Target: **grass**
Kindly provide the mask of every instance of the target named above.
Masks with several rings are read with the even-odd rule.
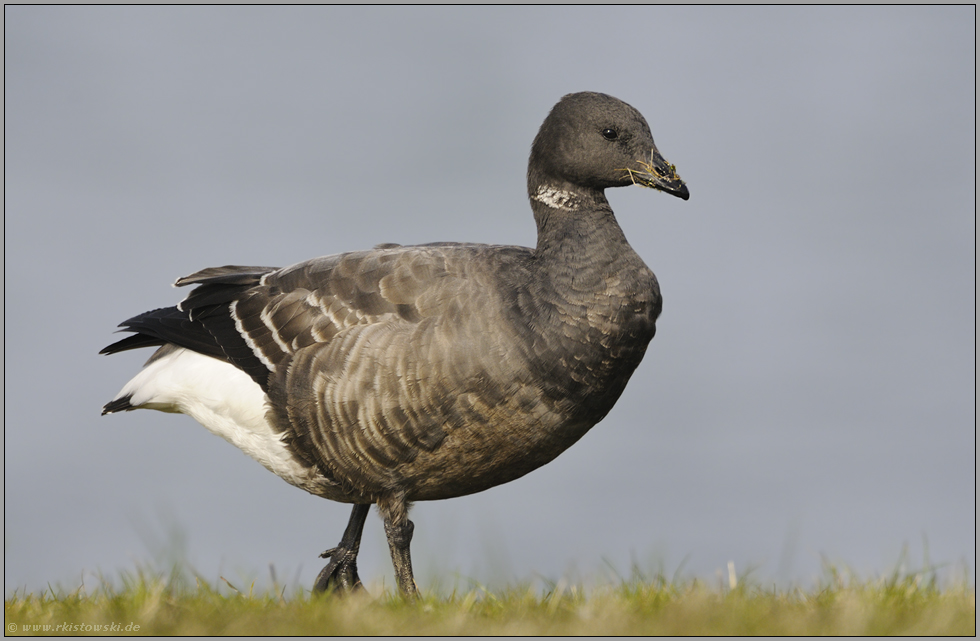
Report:
[[[740,583],[733,589],[692,581],[677,584],[661,577],[652,581],[636,579],[588,590],[560,582],[543,591],[521,586],[493,592],[479,589],[442,595],[424,594],[419,603],[408,603],[389,591],[372,587],[370,595],[316,596],[298,588],[291,594],[279,587],[260,593],[226,583],[218,586],[200,580],[184,581],[177,572],[168,577],[140,572],[125,576],[119,589],[106,582],[92,593],[62,593],[50,587],[44,594],[13,594],[5,600],[6,634],[228,635],[836,635],[976,635],[975,590],[966,584],[939,589],[934,578],[922,573],[871,580],[849,578],[830,567],[824,580],[812,590],[795,589],[780,591]]]

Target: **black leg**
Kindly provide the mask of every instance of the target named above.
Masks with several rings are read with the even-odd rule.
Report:
[[[400,590],[406,599],[413,600],[418,596],[412,569],[410,553],[410,545],[415,525],[405,517],[401,525],[396,525],[390,520],[386,518],[384,523],[392,558],[396,580]]]
[[[370,508],[370,504],[356,504],[353,508],[346,530],[338,546],[322,553],[320,558],[331,558],[330,562],[318,575],[313,588],[313,592],[323,592],[331,588],[341,591],[348,592],[363,588],[357,572],[356,561],[364,524]]]
[[[403,596],[409,600],[414,600],[419,595],[414,579],[411,562],[410,547],[414,529],[414,525],[408,518],[408,513],[410,506],[404,491],[397,490],[378,498],[377,503],[379,511],[383,519],[392,559],[397,584]]]

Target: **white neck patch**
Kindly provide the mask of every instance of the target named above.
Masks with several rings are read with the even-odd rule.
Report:
[[[537,190],[533,198],[551,208],[562,210],[574,210],[579,208],[579,200],[576,195],[570,192],[547,185],[541,185]]]

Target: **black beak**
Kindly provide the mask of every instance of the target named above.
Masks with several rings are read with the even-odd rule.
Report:
[[[689,200],[689,190],[684,182],[677,173],[675,166],[668,163],[656,150],[652,150],[649,160],[638,160],[635,167],[626,169],[634,183],[662,191],[685,200]]]

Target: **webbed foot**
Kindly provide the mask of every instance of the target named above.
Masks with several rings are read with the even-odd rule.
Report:
[[[319,573],[313,587],[313,592],[325,592],[331,590],[346,592],[351,592],[362,589],[363,587],[357,572],[356,561],[357,550],[339,546],[321,553],[319,558],[330,558],[331,560]]]
[[[330,562],[319,572],[313,587],[314,592],[320,593],[332,590],[339,592],[352,592],[363,589],[357,570],[356,559],[365,520],[370,508],[369,504],[356,504],[353,509],[346,529],[339,545],[320,554],[320,558],[331,558]]]

